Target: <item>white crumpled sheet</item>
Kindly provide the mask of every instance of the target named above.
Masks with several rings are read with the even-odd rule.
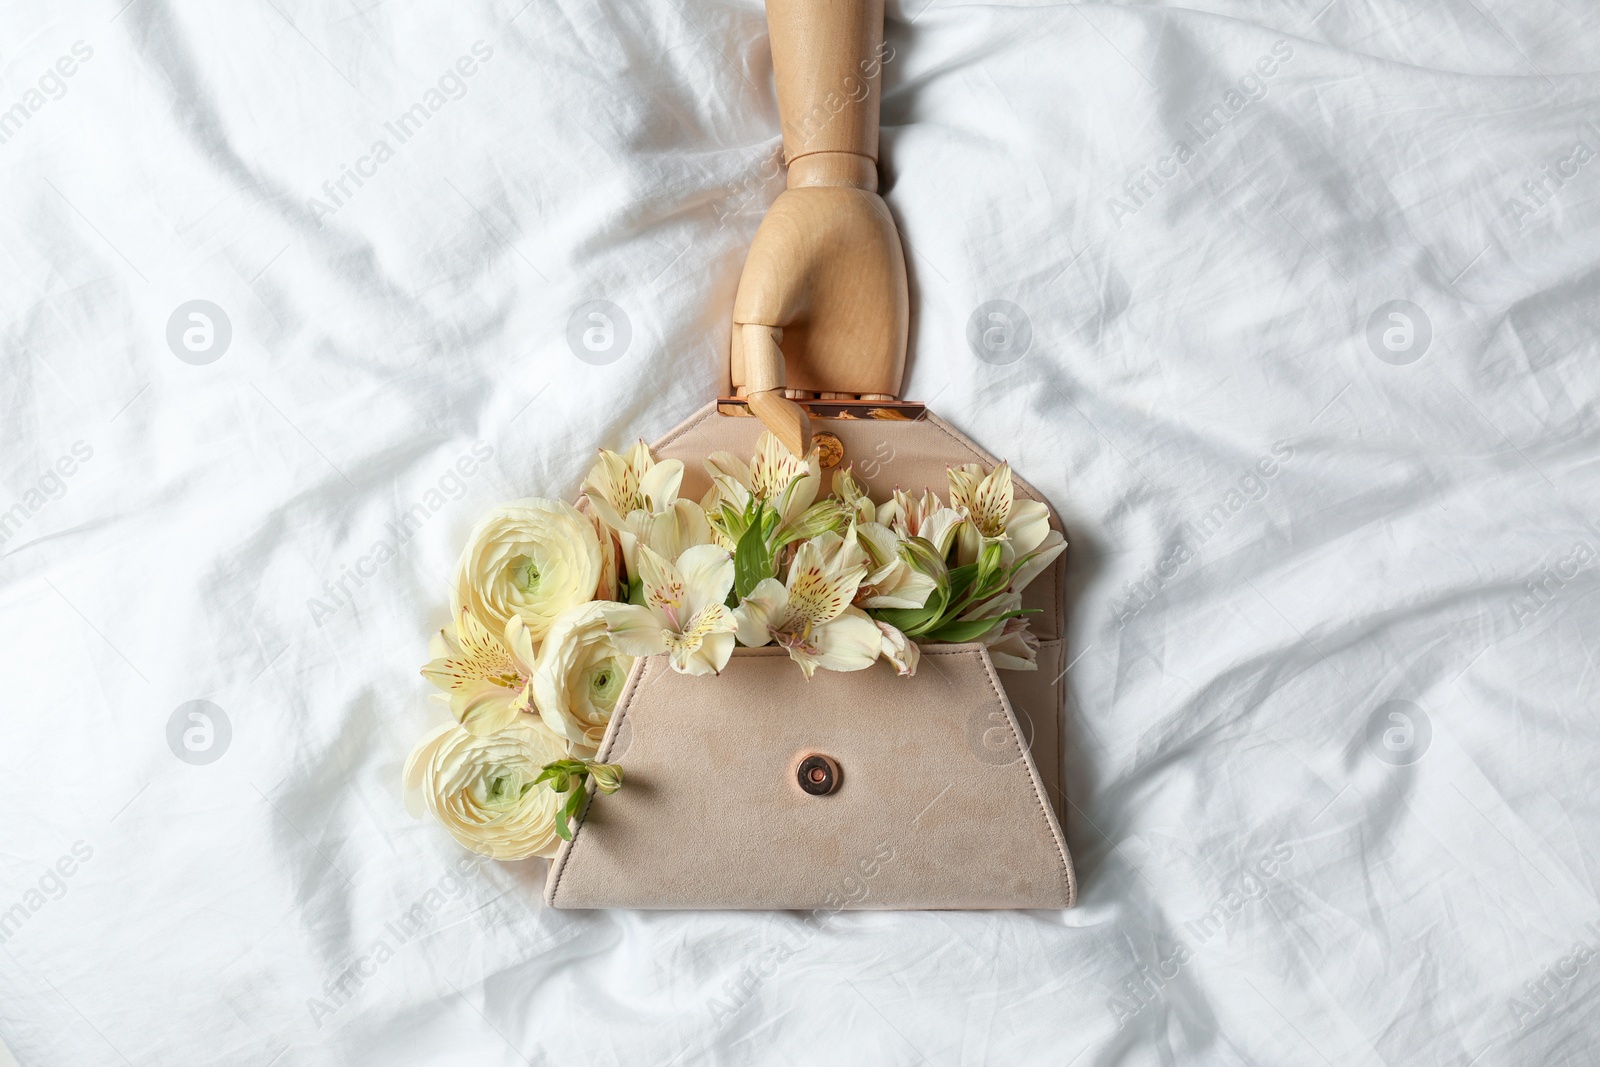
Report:
[[[781,182],[770,64],[759,3],[70,1],[6,7],[0,95],[4,338],[0,659],[3,699],[0,1036],[26,1066],[231,1064],[1581,1064],[1594,1062],[1600,946],[1595,575],[1600,574],[1596,270],[1600,270],[1599,25],[1589,4],[1484,0],[891,6],[883,110],[884,189],[907,242],[914,325],[907,395],[925,400],[1050,495],[1070,528],[1067,832],[1082,880],[1081,906],[1065,913],[550,913],[539,902],[544,862],[472,865],[438,826],[406,817],[397,786],[403,756],[438,714],[416,669],[445,610],[445,576],[475,515],[518,494],[572,495],[596,447],[661,434],[714,395],[742,253]],[[567,341],[573,310],[598,299],[623,309],[629,340],[583,362]],[[975,357],[968,320],[991,299],[1022,309],[1031,339]],[[197,699],[215,705],[209,764],[177,759],[167,729]],[[193,299],[220,307],[232,337],[183,336],[168,320]]]

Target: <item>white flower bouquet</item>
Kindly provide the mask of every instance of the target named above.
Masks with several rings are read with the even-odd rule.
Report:
[[[1034,670],[1037,641],[1029,630],[1020,592],[1066,548],[1043,503],[1015,498],[1007,464],[985,471],[975,463],[949,469],[948,501],[926,488],[918,498],[897,489],[886,501],[874,503],[847,468],[834,472],[826,497],[817,450],[801,460],[764,432],[750,463],[722,451],[705,460],[713,486],[700,502],[680,498],[683,462],[654,459],[642,441],[624,455],[602,449],[576,505],[533,497],[499,507],[474,527],[452,584],[452,621],[436,639],[435,657],[422,672],[447,701],[454,721],[432,731],[412,753],[404,771],[408,807],[417,815],[424,806],[467,848],[501,860],[553,855],[594,778],[601,793],[621,787],[621,768],[593,760],[636,656],[667,655],[673,670],[692,675],[719,674],[738,645],[782,647],[804,673],[865,670],[883,656],[902,677],[917,671],[920,642],[981,642],[999,669]]]

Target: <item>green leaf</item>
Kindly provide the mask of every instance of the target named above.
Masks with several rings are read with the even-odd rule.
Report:
[[[636,605],[644,605],[645,601],[642,580],[642,578],[635,576],[630,576],[628,591],[628,603]]]
[[[980,585],[975,584],[970,597],[971,602],[980,603],[989,599],[1003,592],[1009,584],[1009,574],[1003,569],[990,574],[985,582]]]
[[[944,600],[946,607],[944,614],[952,617],[958,615],[974,600],[973,587],[978,575],[978,568],[975,563],[954,568],[950,572],[950,581],[949,590]]]
[[[572,832],[569,822],[571,805],[570,801],[559,806],[555,814],[555,827],[558,835],[562,840],[572,841]],[[575,793],[572,795],[577,796],[582,794]]]
[[[1006,589],[1014,569],[1002,565],[1002,550],[998,542],[983,546],[976,562],[948,569],[946,583],[937,585],[922,609],[881,609],[869,611],[870,616],[896,627],[908,636],[928,641],[962,643],[981,639],[1006,620],[1024,613],[1015,611],[969,620],[960,617]],[[906,558],[921,570],[936,552],[931,545],[912,539],[904,543]]]
[[[593,760],[566,758],[544,765],[533,783],[549,781],[552,789],[562,800],[558,805],[555,815],[555,825],[558,836],[564,840],[572,840],[571,822],[588,796],[586,780],[592,776],[599,791],[608,794],[616,792],[621,787],[623,771],[619,765],[598,763]]]
[[[959,595],[967,589],[976,579],[978,575],[978,565],[974,563],[951,568],[949,572],[949,582],[953,595]]]
[[[755,518],[737,542],[734,558],[735,570],[734,591],[741,599],[749,595],[763,579],[774,576],[772,553],[763,535],[763,507],[758,505]]]
[[[976,621],[980,618],[989,621],[1004,621],[1031,613],[1038,613],[1041,609],[1031,609],[1025,610],[1019,609],[996,614],[974,615],[969,618],[964,618],[959,621]]]
[[[943,614],[942,605],[934,603],[934,598],[938,595],[936,590],[929,598],[929,603],[921,608],[910,609],[890,608],[874,609],[869,611],[869,615],[893,626],[909,637],[919,636],[938,623]]]
[[[979,619],[963,621],[957,620],[946,623],[928,634],[929,640],[955,643],[973,642],[980,639],[1005,621],[1003,617],[987,617]]]

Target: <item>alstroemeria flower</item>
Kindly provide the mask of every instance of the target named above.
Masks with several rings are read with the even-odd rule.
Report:
[[[944,505],[937,495],[930,490],[925,490],[919,499],[897,488],[889,501],[877,506],[877,521],[893,529],[901,539],[920,537],[931,543],[942,558],[946,555],[952,542],[968,523],[961,513]]]
[[[510,860],[553,855],[560,843],[554,821],[562,797],[548,788],[535,786],[544,765],[567,756],[567,744],[536,719],[525,716],[491,736],[479,737],[454,724],[439,727],[424,738],[411,753],[403,772],[406,806],[415,818],[426,807],[464,847],[496,859]]]
[[[779,515],[775,542],[780,545],[842,526],[841,505],[831,498],[817,499],[821,484],[820,453],[814,446],[803,460],[795,458],[770,432],[763,431],[758,440],[756,455],[748,465],[727,451],[718,451],[706,459],[705,466],[712,479],[712,487],[701,502],[718,541],[731,551],[744,529],[730,528],[722,513],[725,506],[740,516],[747,515],[753,503],[761,503]]]
[[[758,647],[774,642],[785,648],[809,680],[818,666],[834,671],[852,671],[867,668],[877,659],[882,647],[882,635],[873,620],[850,603],[866,571],[865,564],[852,565],[848,551],[827,553],[820,543],[827,535],[803,543],[789,569],[786,584],[771,578],[761,580],[733,613],[738,622],[738,639],[747,646]]]
[[[466,608],[492,632],[503,632],[511,616],[522,618],[533,641],[541,641],[556,616],[570,607],[592,600],[600,583],[601,555],[594,525],[572,505],[559,501],[530,498],[498,507],[474,527],[460,561],[453,589],[453,615]]]
[[[897,628],[883,621],[875,621],[881,635],[881,655],[895,667],[898,676],[907,677],[914,675],[920,661],[920,647]]]
[[[638,546],[638,560],[644,604],[606,604],[601,607],[616,648],[626,655],[639,656],[669,653],[673,669],[681,673],[697,675],[720,672],[732,654],[736,624],[725,602],[734,580],[734,562],[727,551],[713,544],[690,547],[673,564],[645,545]]]
[[[1006,621],[1002,629],[985,639],[993,663],[999,670],[1038,670],[1037,655],[1040,644],[1038,637],[1032,633],[1026,618],[1013,618]]]
[[[832,492],[842,503],[848,515],[859,523],[869,523],[877,521],[877,509],[865,490],[853,476],[853,467],[844,467],[835,471],[832,480]]]
[[[630,576],[638,573],[637,545],[644,544],[664,559],[676,559],[690,548],[710,544],[714,538],[701,505],[689,500],[677,499],[665,509],[657,512],[638,510],[628,516],[627,534],[622,539]]]
[[[601,448],[598,457],[581,487],[603,520],[615,529],[623,525],[622,518],[635,510],[659,510],[675,495],[684,469],[680,460],[656,462],[641,439],[624,455]]]
[[[718,502],[727,501],[741,512],[752,497],[773,507],[779,514],[781,521],[792,521],[814,502],[820,489],[820,461],[817,449],[813,448],[803,460],[795,457],[769,432],[763,431],[758,440],[756,454],[748,465],[727,451],[718,451],[708,457],[705,466],[712,479]]]
[[[644,543],[666,559],[675,559],[687,548],[711,542],[712,533],[700,504],[678,498],[684,467],[680,460],[655,461],[641,440],[625,456],[603,449],[583,485],[585,497],[603,522],[617,534],[629,575],[637,575],[637,546]]]
[[[1009,566],[1017,559],[1034,554],[1013,582],[1013,588],[1020,590],[1064,550],[1065,543],[1060,532],[1050,529],[1048,507],[1040,501],[1015,499],[1012,475],[1008,464],[1003,462],[986,475],[978,464],[968,464],[948,469],[952,503],[969,519],[959,534],[958,560],[963,564],[975,561],[984,541],[1002,542],[1004,564]]]
[[[935,578],[912,566],[900,553],[901,541],[890,528],[879,522],[857,522],[846,536],[856,538],[869,557],[870,567],[857,592],[854,603],[864,608],[921,608],[938,585]]]
[[[1040,642],[1029,627],[1027,616],[1008,618],[979,640],[987,647],[995,668],[1009,670],[1037,670],[1036,657]],[[1008,590],[968,610],[960,617],[965,621],[987,618],[996,618],[1021,609],[1022,598],[1019,592]]]
[[[837,577],[855,574],[864,575],[871,569],[872,558],[856,535],[856,530],[853,526],[842,536],[831,531],[826,531],[810,539],[802,548],[810,547],[825,576]],[[861,579],[856,576],[857,588]]]
[[[540,649],[532,674],[532,695],[542,720],[551,730],[568,741],[576,753],[586,756],[595,755],[634,659],[618,650],[605,617],[608,602],[596,601],[568,610],[556,619]]]
[[[451,712],[469,733],[485,737],[511,724],[523,712],[531,709],[532,696],[530,684],[535,658],[532,640],[522,619],[514,615],[506,625],[504,640],[494,635],[468,611],[462,609],[455,623],[438,633],[435,658],[422,669],[422,675],[448,695]]]

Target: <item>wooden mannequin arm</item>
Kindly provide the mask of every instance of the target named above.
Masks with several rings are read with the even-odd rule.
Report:
[[[767,11],[786,161],[790,166],[790,187],[796,187],[796,177],[815,179],[802,184],[840,184],[876,191],[883,25],[883,0],[768,0]],[[829,158],[808,159],[819,152]],[[797,173],[796,161],[804,159]]]
[[[731,383],[750,398],[750,409],[797,455],[809,448],[809,422],[805,410],[788,398],[817,392],[880,399],[897,397],[903,372],[909,315],[904,257],[892,217],[876,192],[880,85],[883,60],[883,0],[767,0],[768,19],[788,173],[787,188],[774,203],[753,241],[735,299],[730,364]]]

